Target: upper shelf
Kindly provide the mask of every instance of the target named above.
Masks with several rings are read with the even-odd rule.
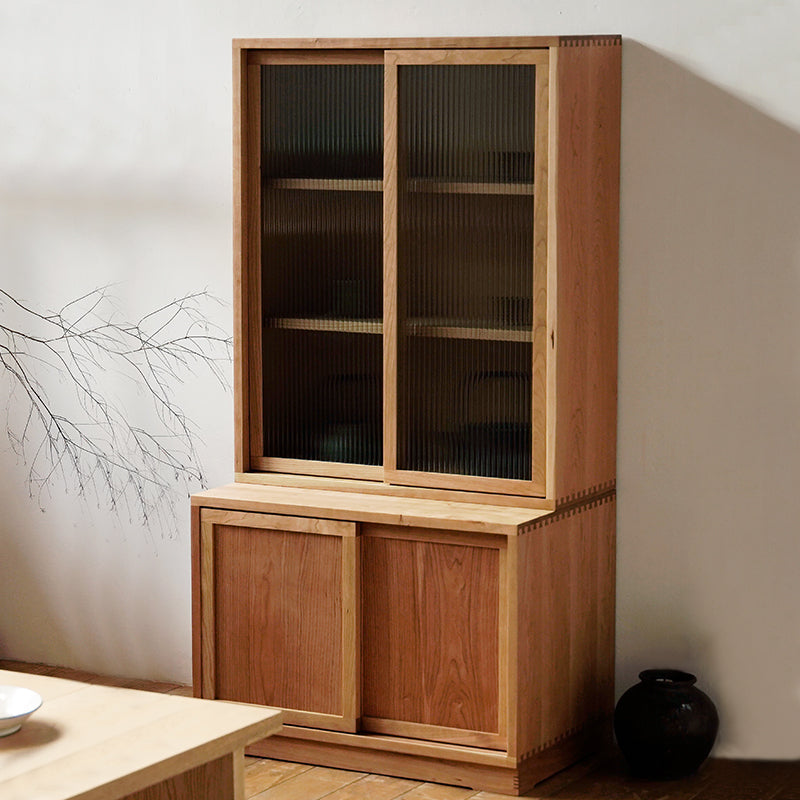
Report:
[[[419,318],[412,318],[407,320],[404,331],[405,335],[436,338],[494,341],[515,342],[531,342],[533,338],[531,329],[520,327],[498,327],[489,322],[476,325],[461,325],[445,320],[438,320]]]
[[[383,323],[379,320],[367,319],[321,318],[295,318],[281,317],[279,318],[268,318],[264,321],[267,327],[289,330],[372,334],[383,334]]]
[[[462,180],[445,180],[430,178],[409,178],[406,184],[407,192],[437,194],[483,194],[506,195],[534,195],[534,183],[498,182],[486,182]]]
[[[405,184],[405,191],[412,193],[444,194],[511,195],[533,196],[534,192],[534,183],[494,182],[487,182],[460,180],[447,180],[428,178],[409,178]],[[272,189],[318,191],[381,192],[383,188],[383,181],[379,179],[281,178],[270,178],[265,181],[265,188]]]
[[[321,178],[270,178],[265,180],[265,187],[272,189],[284,189],[318,191],[382,192],[383,187],[383,181],[379,179],[343,179]]]

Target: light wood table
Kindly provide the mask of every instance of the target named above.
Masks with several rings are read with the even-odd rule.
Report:
[[[197,797],[212,800],[244,800],[244,746],[281,729],[281,711],[253,706],[102,686],[43,676],[0,670],[0,684],[23,686],[40,693],[44,705],[16,733],[0,739],[0,799],[5,800],[189,800]]]

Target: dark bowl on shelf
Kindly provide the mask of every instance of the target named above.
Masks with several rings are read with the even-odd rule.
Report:
[[[456,460],[460,467],[459,472],[463,474],[523,480],[531,480],[531,426],[525,423],[499,422],[488,423],[473,423],[462,426],[457,442],[457,453]]]
[[[381,454],[381,448],[380,429],[373,425],[366,423],[341,423],[327,426],[319,438],[316,455],[318,460],[330,462],[375,465],[380,464]]]

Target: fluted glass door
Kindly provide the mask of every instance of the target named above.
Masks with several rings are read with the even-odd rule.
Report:
[[[263,453],[266,468],[281,471],[364,476],[351,465],[381,466],[382,458],[382,230],[383,70],[381,64],[315,63],[261,65],[260,106],[261,279],[263,387]]]
[[[387,205],[396,207],[396,219],[388,219],[393,246],[387,249],[387,269],[394,274],[396,314],[388,346],[394,350],[387,360],[397,366],[386,378],[391,382],[395,424],[387,437],[390,478],[435,486],[526,493],[544,488],[544,394],[546,375],[542,357],[546,335],[547,51],[451,51],[447,53],[406,51],[388,59],[387,84],[396,103],[389,102],[396,123],[389,141],[396,169],[387,182]]]

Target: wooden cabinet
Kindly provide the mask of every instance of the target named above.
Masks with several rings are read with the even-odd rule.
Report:
[[[236,484],[193,497],[195,692],[286,708],[286,729],[255,748],[260,754],[519,793],[586,752],[606,727],[613,701],[614,538],[620,63],[619,37],[520,37],[503,39],[239,40],[234,43]]]

